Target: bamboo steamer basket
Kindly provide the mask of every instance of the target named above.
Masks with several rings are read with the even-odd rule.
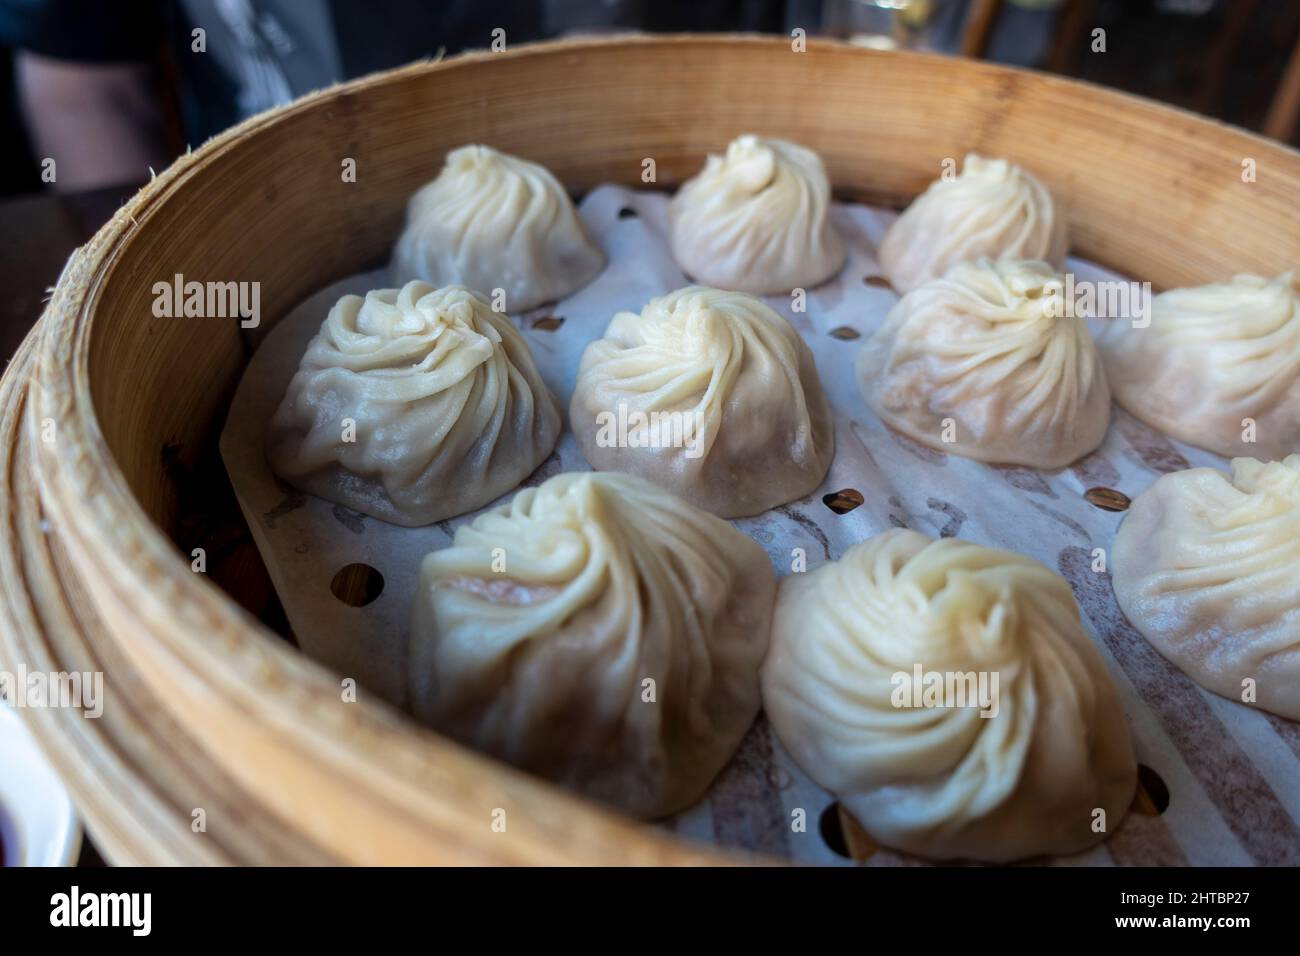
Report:
[[[68,262],[47,309],[0,383],[0,455],[6,535],[0,548],[0,655],[36,670],[104,671],[107,701],[98,721],[60,710],[25,711],[42,746],[67,782],[104,856],[117,863],[702,863],[735,859],[626,820],[451,743],[378,702],[342,703],[338,677],[303,656],[253,614],[266,577],[255,554],[246,553],[220,581],[192,571],[184,530],[219,498],[224,476],[213,451],[227,403],[250,352],[236,320],[153,318],[151,286],[172,277],[260,281],[263,324],[273,321],[314,290],[386,259],[410,194],[436,173],[447,149],[477,141],[542,162],[576,194],[603,181],[642,186],[643,159],[655,160],[658,188],[671,189],[734,136],[750,131],[792,139],[820,152],[840,198],[901,206],[933,179],[943,159],[974,151],[1019,162],[1041,177],[1068,211],[1073,252],[1161,288],[1212,281],[1243,271],[1278,275],[1300,261],[1300,154],[1259,137],[1117,92],[974,61],[868,50],[814,40],[800,53],[779,37],[633,37],[542,44],[412,66],[341,85],[249,120],[182,158],[147,186]],[[356,182],[339,175],[344,158],[356,160]],[[496,809],[506,810],[507,834],[490,827]],[[1255,182],[1243,181],[1244,161],[1254,161]]]

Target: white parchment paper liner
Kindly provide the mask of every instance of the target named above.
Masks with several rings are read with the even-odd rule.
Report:
[[[1169,664],[1129,625],[1115,604],[1108,576],[1091,571],[1093,548],[1109,549],[1122,515],[1097,509],[1081,497],[1089,487],[1105,486],[1135,497],[1162,473],[1197,465],[1226,466],[1222,458],[1167,439],[1116,408],[1103,448],[1069,468],[1053,472],[991,466],[933,451],[889,430],[865,407],[853,377],[853,362],[861,346],[898,298],[890,289],[863,280],[879,276],[873,250],[894,214],[858,205],[836,205],[832,215],[848,241],[850,259],[836,280],[808,291],[806,313],[793,313],[789,296],[765,300],[793,323],[810,344],[836,418],[836,453],[829,474],[816,494],[735,525],[766,547],[780,576],[790,571],[792,549],[803,548],[811,568],[890,526],[906,526],[931,535],[948,535],[1031,555],[1069,578],[1089,626],[1118,685],[1140,762],[1155,770],[1172,795],[1164,815],[1131,813],[1105,844],[1063,863],[1108,864],[1300,864],[1300,727],[1205,692]],[[422,555],[448,544],[456,527],[474,514],[417,530],[395,527],[286,487],[271,474],[263,452],[265,429],[310,339],[339,295],[389,285],[382,270],[340,281],[312,296],[270,330],[250,362],[231,407],[220,448],[236,492],[303,651],[398,706],[404,705],[409,611]],[[580,205],[581,216],[610,259],[598,279],[562,302],[514,318],[534,351],[543,378],[567,410],[581,353],[621,309],[638,312],[648,300],[689,283],[672,259],[666,239],[667,196],[603,185],[589,193]],[[663,825],[703,841],[821,863],[850,863],[827,846],[818,823],[834,800],[795,767],[761,716],[704,801]],[[334,598],[329,585],[337,570],[355,561],[371,565],[384,575],[384,592],[368,607],[350,608]],[[562,471],[589,469],[566,428],[553,456],[526,482],[532,485]],[[823,505],[822,496],[848,487],[862,492],[865,503],[839,516]],[[1076,280],[1121,278],[1084,262],[1070,260]],[[883,848],[865,859],[872,866],[915,862]],[[547,316],[564,319],[557,328],[533,324]],[[807,821],[803,833],[791,827],[801,809]]]

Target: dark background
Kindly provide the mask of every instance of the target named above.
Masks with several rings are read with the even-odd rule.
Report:
[[[1075,77],[1154,98],[1249,129],[1261,130],[1300,41],[1300,0],[1006,0],[997,12],[983,52],[988,59]],[[56,12],[48,30],[70,60],[105,30],[120,30],[138,50],[136,58],[149,62],[167,113],[167,141],[173,156],[239,116],[209,109],[201,123],[186,115],[186,78],[178,67],[176,39],[189,34],[183,5],[172,0],[70,0],[44,5],[34,0],[0,0],[0,198],[0,276],[7,293],[0,307],[0,356],[7,362],[40,313],[43,301],[71,249],[87,240],[148,176],[84,193],[46,193],[15,90],[13,38],[39,7]],[[453,0],[423,5],[393,0],[364,0],[365,16],[345,16],[358,0],[331,0],[345,36],[343,69],[350,77],[444,51],[448,54],[486,45],[494,25],[507,23],[512,44],[575,31],[634,27],[651,31],[722,30],[781,32],[801,25],[811,34],[836,31],[834,12],[852,5],[853,0],[573,0],[501,3]],[[974,0],[956,0],[935,22],[932,41],[943,52],[958,53]],[[1107,51],[1103,56],[1090,51],[1091,31],[1099,27],[1107,31]],[[82,865],[103,863],[88,840],[81,856]],[[1294,146],[1300,139],[1294,117],[1283,137]]]
[[[1055,9],[1039,10],[1008,0],[1003,4],[988,44],[987,58],[1080,78],[1161,100],[1250,129],[1259,130],[1290,57],[1300,40],[1300,3],[1295,0],[1055,0]],[[493,23],[509,23],[511,43],[578,30],[628,27],[659,31],[690,30],[754,30],[786,33],[792,25],[802,25],[813,35],[833,20],[826,0],[645,0],[619,0],[611,6],[600,0],[552,0],[548,3],[488,2],[413,4],[387,0],[364,0],[373,16],[353,18],[346,23],[345,69],[351,76],[445,50],[447,54],[486,45]],[[12,49],[4,48],[6,11],[31,6],[31,0],[0,0],[0,153],[0,196],[41,191],[37,165],[15,97]],[[173,56],[164,53],[168,37],[188,33],[183,6],[173,2],[152,4],[144,0],[94,0],[89,5],[127,18],[144,4],[162,10],[157,25],[136,31],[158,30],[155,43],[161,85],[180,85]],[[940,18],[936,39],[942,48],[955,51],[970,0],[958,0]],[[1107,52],[1101,56],[1088,51],[1090,31],[1096,26],[1107,30]],[[409,26],[398,43],[380,27],[404,16]],[[74,16],[58,25],[69,34],[94,27]],[[439,9],[439,16],[421,15],[411,21],[411,9]],[[172,135],[173,151],[184,150],[186,135]],[[448,19],[445,12],[463,5],[468,13]],[[828,0],[839,8],[853,0]],[[1293,144],[1300,142],[1294,129],[1287,139]]]

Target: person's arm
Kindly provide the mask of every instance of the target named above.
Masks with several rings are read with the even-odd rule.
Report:
[[[14,61],[17,91],[38,163],[50,157],[55,161],[53,189],[66,192],[147,180],[150,167],[160,171],[169,161],[162,139],[160,110],[147,63],[79,63],[53,59],[21,50]]]

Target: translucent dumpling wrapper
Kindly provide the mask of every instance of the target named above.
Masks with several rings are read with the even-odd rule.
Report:
[[[1228,282],[1171,290],[1155,296],[1151,304],[1149,325],[1114,320],[1097,339],[1117,403],[1134,416],[1173,437],[1230,458],[1239,456],[1277,459],[1300,450],[1300,299],[1290,273],[1272,279],[1240,274]]]
[[[1115,687],[1100,654],[1084,628],[1067,581],[1030,558],[953,539],[934,540],[911,530],[894,529],[855,546],[839,560],[782,580],[778,596],[770,651],[762,669],[763,705],[778,736],[795,761],[882,844],[929,858],[1000,862],[1045,854],[1072,854],[1097,843],[1119,826],[1136,790],[1136,766],[1130,735]]]
[[[820,158],[813,151],[789,142],[744,135],[729,143],[725,155],[709,155],[704,169],[680,188],[669,208],[672,251],[679,265],[692,279],[704,285],[761,295],[790,295],[795,288],[811,288],[835,276],[846,260],[845,244],[830,220],[830,184]]]
[[[420,281],[403,287],[341,297],[309,345],[270,424],[267,455],[275,473],[291,485],[365,514],[403,526],[423,525],[473,511],[518,486],[553,450],[562,424],[559,407],[541,379],[528,346],[506,316],[495,313],[481,294],[457,286],[436,289]]]
[[[955,264],[985,257],[1044,260],[1057,269],[1063,268],[1068,247],[1065,218],[1045,186],[1031,174],[1003,159],[990,160],[968,153],[959,176],[934,181],[892,224],[878,248],[878,259],[885,276],[899,293],[906,293],[925,282],[943,275]]]
[[[1233,459],[1230,475],[1212,468],[1194,468],[1163,476],[1131,503],[1114,541],[1112,559],[1114,588],[1118,603],[1135,627],[1165,656],[1202,686],[1227,698],[1300,721],[1300,454],[1267,463],[1251,458]]]
[[[752,515],[805,496],[818,487],[827,472],[834,450],[833,421],[810,350],[790,323],[752,295],[691,286],[650,301],[639,315],[626,311],[615,316],[602,338],[589,344],[582,357],[569,417],[579,448],[595,469],[635,473],[705,509],[724,517]]]
[[[410,656],[412,705],[416,716],[459,741],[643,818],[665,816],[696,801],[731,756],[760,709],[758,669],[767,647],[775,588],[774,570],[762,548],[730,525],[631,475],[562,473],[457,529],[453,545],[424,558],[414,606]]]
[[[1061,279],[1046,263],[1014,260],[981,261],[957,265],[943,277],[930,281],[904,296],[860,353],[856,366],[860,388],[869,406],[891,427],[932,448],[983,461],[1043,468],[1063,467],[1094,450],[1104,439],[1110,416],[1110,394],[1100,356],[1084,321],[1066,300]]]
[[[571,200],[554,175],[539,165],[478,144],[452,150],[440,175],[417,192],[409,201],[405,226],[394,250],[390,271],[395,285],[418,279],[439,286],[460,284],[492,296],[497,289],[505,292],[504,311],[515,313],[560,300],[584,286],[600,272],[606,261],[603,251],[589,238]]]

